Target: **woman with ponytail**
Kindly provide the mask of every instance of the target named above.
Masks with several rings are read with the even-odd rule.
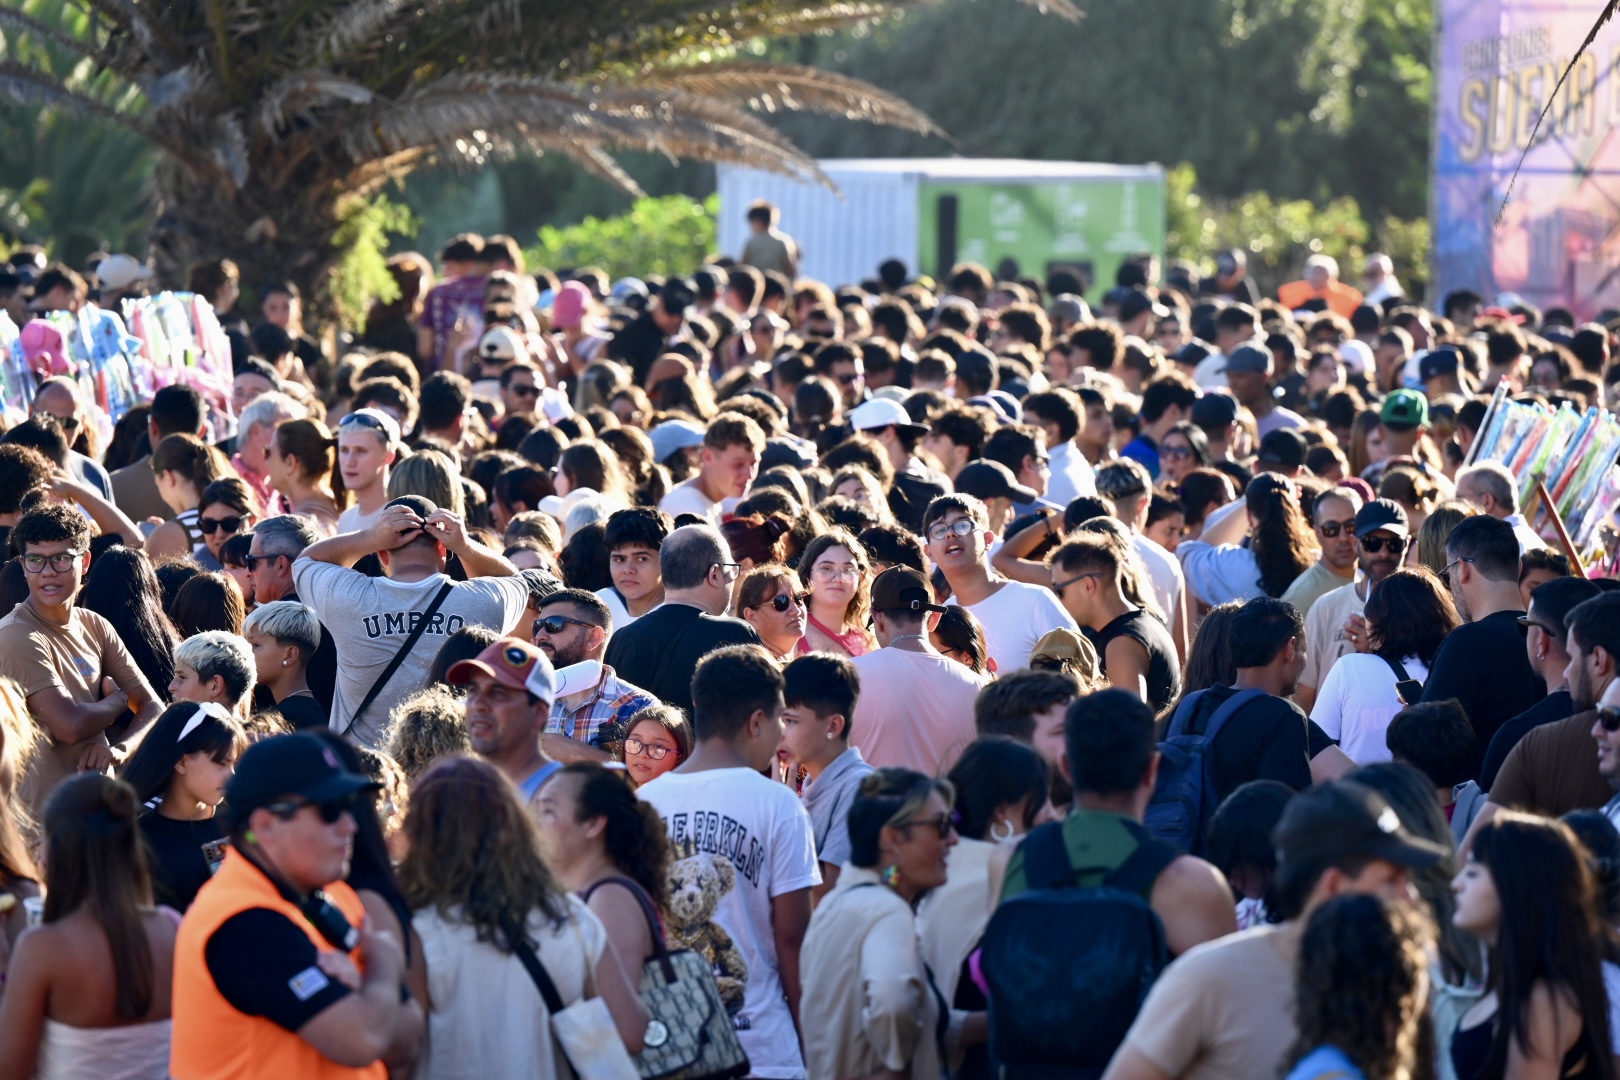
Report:
[[[150,459],[160,497],[175,514],[175,519],[159,526],[146,541],[145,551],[154,562],[170,557],[194,555],[206,570],[223,569],[207,545],[199,524],[203,492],[217,480],[236,476],[224,454],[190,434],[174,434],[159,442]]]
[[[148,853],[155,897],[162,903],[182,912],[187,909],[223,854],[218,845],[226,835],[215,814],[247,740],[243,728],[221,705],[178,702],[165,710],[120,771],[121,778],[132,787],[143,808],[141,826]]]
[[[1278,474],[1260,473],[1249,484],[1242,498],[1209,514],[1199,539],[1183,542],[1177,548],[1190,589],[1202,602],[1211,606],[1265,596],[1280,597],[1300,574],[1310,567],[1317,557],[1315,542],[1292,481]],[[1245,527],[1252,531],[1244,541]]]
[[[283,421],[276,428],[266,467],[271,484],[287,503],[290,513],[311,518],[326,535],[332,535],[337,529],[341,509],[346,497],[341,473],[335,469],[337,441],[321,421],[309,419]]]
[[[664,825],[656,810],[636,797],[625,774],[593,762],[568,765],[540,790],[539,803],[541,850],[565,886],[578,895],[601,921],[632,985],[638,980],[643,966],[654,953],[655,934],[662,935],[661,926],[647,919],[647,904],[661,919],[667,897],[666,871],[670,852]]]
[[[46,891],[42,924],[22,937],[10,966],[0,1003],[0,1080],[64,1080],[94,1076],[103,1080],[161,1080],[168,1075],[173,955],[178,915],[154,907],[151,882],[138,824],[139,803],[131,786],[96,773],[82,773],[60,784],[45,808]]]

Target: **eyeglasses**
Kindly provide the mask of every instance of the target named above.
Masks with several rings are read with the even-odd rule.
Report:
[[[739,563],[731,562],[718,562],[710,564],[711,568],[718,567],[722,570],[722,575],[724,580],[729,583],[735,581],[741,571],[741,567]]]
[[[1535,627],[1552,636],[1558,636],[1559,632],[1545,625],[1535,621],[1527,615],[1517,617],[1516,621],[1521,628],[1526,631],[1531,627]]]
[[[536,397],[540,392],[539,386],[532,384],[513,384],[507,388],[509,393],[521,397]]]
[[[792,606],[797,605],[802,607],[808,602],[809,593],[789,593],[781,593],[771,599],[771,605],[776,612],[784,613]]]
[[[1452,569],[1460,563],[1473,563],[1475,560],[1471,557],[1458,557],[1447,564],[1441,571],[1439,576],[1446,582],[1449,588],[1450,582],[1450,573]]]
[[[1344,521],[1329,521],[1320,523],[1315,527],[1322,537],[1328,539],[1336,539],[1342,531],[1348,533],[1353,532],[1354,526],[1354,519],[1349,519]]]
[[[1088,578],[1100,578],[1103,572],[1087,572],[1060,582],[1053,582],[1050,587],[1055,594],[1061,596],[1064,590],[1070,585],[1084,580]]]
[[[71,416],[65,418],[57,417],[59,425],[65,433],[71,433],[75,431],[79,428],[81,421],[76,417]]]
[[[589,626],[596,625],[585,621],[561,615],[552,615],[538,618],[534,621],[532,628],[532,634],[536,635],[543,629],[549,635],[557,635],[562,633],[568,625]]]
[[[53,555],[27,554],[22,557],[23,568],[29,573],[37,574],[43,571],[47,561],[53,570],[59,573],[68,572],[85,553],[81,551],[70,551]]]
[[[906,823],[901,826],[902,829],[908,829],[914,826],[927,827],[934,829],[941,840],[945,839],[953,832],[955,827],[951,817],[948,813],[939,815],[935,818],[915,820]]]
[[[812,567],[812,575],[816,578],[823,581],[835,581],[843,579],[858,580],[862,573],[858,566],[849,565],[839,566],[829,563],[822,563]]]
[[[348,795],[339,798],[317,802],[306,800],[288,800],[267,804],[265,808],[283,820],[291,819],[301,810],[307,807],[315,808],[321,820],[328,825],[337,823],[345,813],[352,812],[355,800],[354,795]]]
[[[221,529],[228,534],[236,534],[240,529],[244,520],[244,516],[229,516],[219,519],[204,517],[198,519],[199,530],[206,535],[211,535]]]
[[[936,523],[928,528],[928,537],[931,542],[943,541],[950,536],[965,538],[972,534],[977,527],[970,518],[962,518],[948,524],[942,523]]]
[[[1398,537],[1386,537],[1368,536],[1360,539],[1360,544],[1363,550],[1371,554],[1377,554],[1387,549],[1391,554],[1400,555],[1405,549],[1408,542],[1406,538]]]
[[[1613,733],[1620,730],[1620,708],[1608,705],[1599,705],[1596,710],[1598,721],[1606,732]]]
[[[1180,461],[1190,459],[1195,455],[1190,447],[1168,446],[1161,446],[1159,450],[1160,457]]]
[[[389,435],[387,428],[380,419],[362,412],[352,412],[345,415],[338,424],[339,429],[350,426],[364,426]]]
[[[857,371],[852,373],[843,373],[836,376],[837,381],[844,386],[852,385],[863,378],[862,374]]]
[[[256,563],[268,561],[273,561],[276,559],[286,557],[278,554],[266,554],[254,555],[250,554],[243,557],[243,564],[248,571],[252,572],[255,568]]]
[[[640,739],[632,737],[628,737],[622,742],[627,754],[649,757],[652,761],[662,761],[669,753],[678,752],[667,746],[647,743]]]

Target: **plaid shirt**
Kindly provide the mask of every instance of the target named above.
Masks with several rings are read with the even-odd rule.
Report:
[[[604,665],[602,679],[595,692],[585,703],[571,710],[563,700],[555,701],[546,734],[563,735],[601,749],[603,743],[622,740],[628,729],[630,717],[641,710],[658,703],[656,698],[638,687],[619,679],[611,667]]]

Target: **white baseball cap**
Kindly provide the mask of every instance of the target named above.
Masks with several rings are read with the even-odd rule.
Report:
[[[916,424],[900,403],[888,398],[875,398],[860,405],[850,412],[849,419],[852,427],[858,431],[880,429],[892,426],[907,430],[918,436],[925,435],[929,429],[924,425]]]
[[[484,360],[514,360],[527,355],[527,351],[519,334],[508,326],[495,326],[486,331],[480,340],[478,350],[480,358]]]
[[[111,255],[99,262],[96,267],[95,276],[101,288],[105,290],[115,291],[125,289],[137,281],[148,280],[154,276],[154,271],[148,266],[129,255],[120,253]]]

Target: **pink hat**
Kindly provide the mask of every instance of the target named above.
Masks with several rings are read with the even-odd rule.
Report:
[[[31,319],[22,329],[20,339],[25,358],[31,369],[41,377],[73,374],[73,366],[66,354],[66,344],[60,331],[45,318]]]
[[[560,329],[573,329],[581,324],[590,296],[589,292],[584,285],[576,281],[570,281],[563,284],[557,294],[553,303],[552,318],[553,325]]]

